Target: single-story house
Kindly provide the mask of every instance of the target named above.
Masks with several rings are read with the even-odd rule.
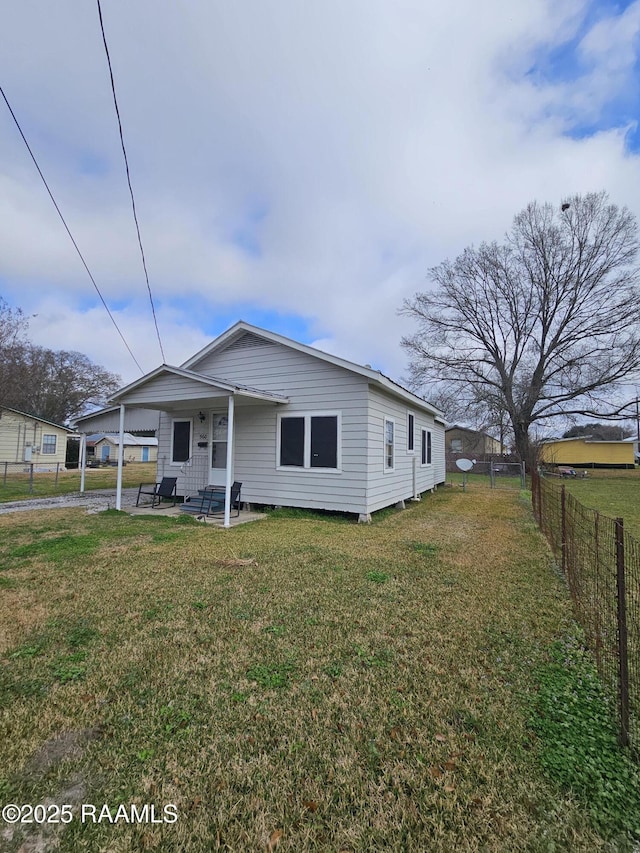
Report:
[[[225,522],[228,526],[231,486],[234,481],[242,482],[242,501],[253,504],[324,509],[358,514],[359,520],[369,520],[372,512],[420,495],[445,481],[444,424],[442,412],[371,367],[365,367],[240,321],[178,367],[164,364],[119,391],[110,401],[122,407],[123,423],[129,406],[161,411],[158,439],[158,477],[176,475],[178,494],[187,496],[208,485],[225,486]]]
[[[499,441],[486,433],[457,425],[446,427],[445,436],[446,451],[448,455],[459,455],[473,457],[482,457],[488,455],[498,455],[504,453],[504,449]]]
[[[542,442],[541,447],[540,459],[542,463],[553,466],[560,465],[570,467],[593,468],[634,468],[635,459],[634,446],[633,442],[623,440],[611,441],[593,440],[586,437],[576,437],[561,439],[550,439]]]
[[[73,430],[21,411],[6,407],[0,407],[0,462],[34,464],[34,470],[42,472],[60,470],[64,470],[68,437],[73,435]]]
[[[123,435],[124,457],[125,462],[157,462],[158,439],[156,437],[136,436],[124,431]],[[103,463],[112,462],[118,462],[120,446],[118,433],[96,433],[87,436],[87,457]]]

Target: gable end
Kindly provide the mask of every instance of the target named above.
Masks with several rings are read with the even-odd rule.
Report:
[[[228,346],[225,348],[227,352],[237,350],[270,346],[271,342],[252,333],[247,332]]]

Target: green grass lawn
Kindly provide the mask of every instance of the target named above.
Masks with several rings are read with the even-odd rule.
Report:
[[[527,506],[515,492],[442,489],[402,512],[384,512],[369,526],[338,519],[277,512],[265,520],[224,531],[183,519],[55,510],[0,516],[0,739],[0,798],[6,803],[108,804],[114,814],[119,804],[177,806],[176,823],[72,823],[52,827],[50,838],[33,825],[23,833],[0,826],[3,849],[56,849],[60,851],[297,851],[398,851],[626,851],[612,817],[595,820],[588,796],[566,787],[544,767],[545,742],[531,724],[542,672],[552,663],[551,649],[575,633],[569,600]]]
[[[5,481],[0,467],[0,503],[10,501],[42,497],[48,497],[78,492],[80,488],[80,471],[59,472],[56,483],[56,473],[35,473],[33,479],[33,488],[30,492],[29,473],[9,473]],[[151,463],[129,463],[123,467],[123,486],[128,487],[138,486],[141,482],[154,482],[156,477],[156,462]],[[85,476],[85,489],[89,491],[95,489],[115,488],[116,484],[117,470],[114,466],[109,468],[87,469]]]
[[[640,469],[635,470],[601,470],[589,471],[586,478],[560,480],[575,497],[586,506],[613,518],[620,517],[624,519],[626,530],[640,540]]]

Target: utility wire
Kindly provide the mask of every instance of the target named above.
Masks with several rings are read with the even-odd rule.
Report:
[[[0,91],[19,132],[32,159],[56,210],[78,255],[79,256],[106,311],[129,353],[142,374],[145,373],[132,351],[107,304],[78,246],[50,189],[37,161],[2,87],[0,85]]]
[[[123,135],[123,131],[116,94],[113,72],[104,27],[100,0],[97,1],[99,20],[105,52],[109,69],[110,80],[120,137],[132,207],[133,214],[142,261],[153,318],[163,363],[166,363],[163,347],[158,326],[157,318],[152,294],[141,237],[133,191],[131,181],[128,160]]]

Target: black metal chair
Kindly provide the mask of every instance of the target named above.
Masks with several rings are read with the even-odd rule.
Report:
[[[175,507],[177,499],[177,477],[163,477],[161,481],[153,484],[141,484],[139,490],[136,503],[137,508],[141,495],[152,496],[152,508],[161,504],[163,499],[172,500]]]
[[[211,498],[209,514],[215,517],[224,517],[225,491],[218,488],[212,490],[206,489],[207,495],[211,494]],[[242,483],[236,481],[231,485],[230,505],[233,512],[233,517],[239,517],[241,502],[240,498]]]

